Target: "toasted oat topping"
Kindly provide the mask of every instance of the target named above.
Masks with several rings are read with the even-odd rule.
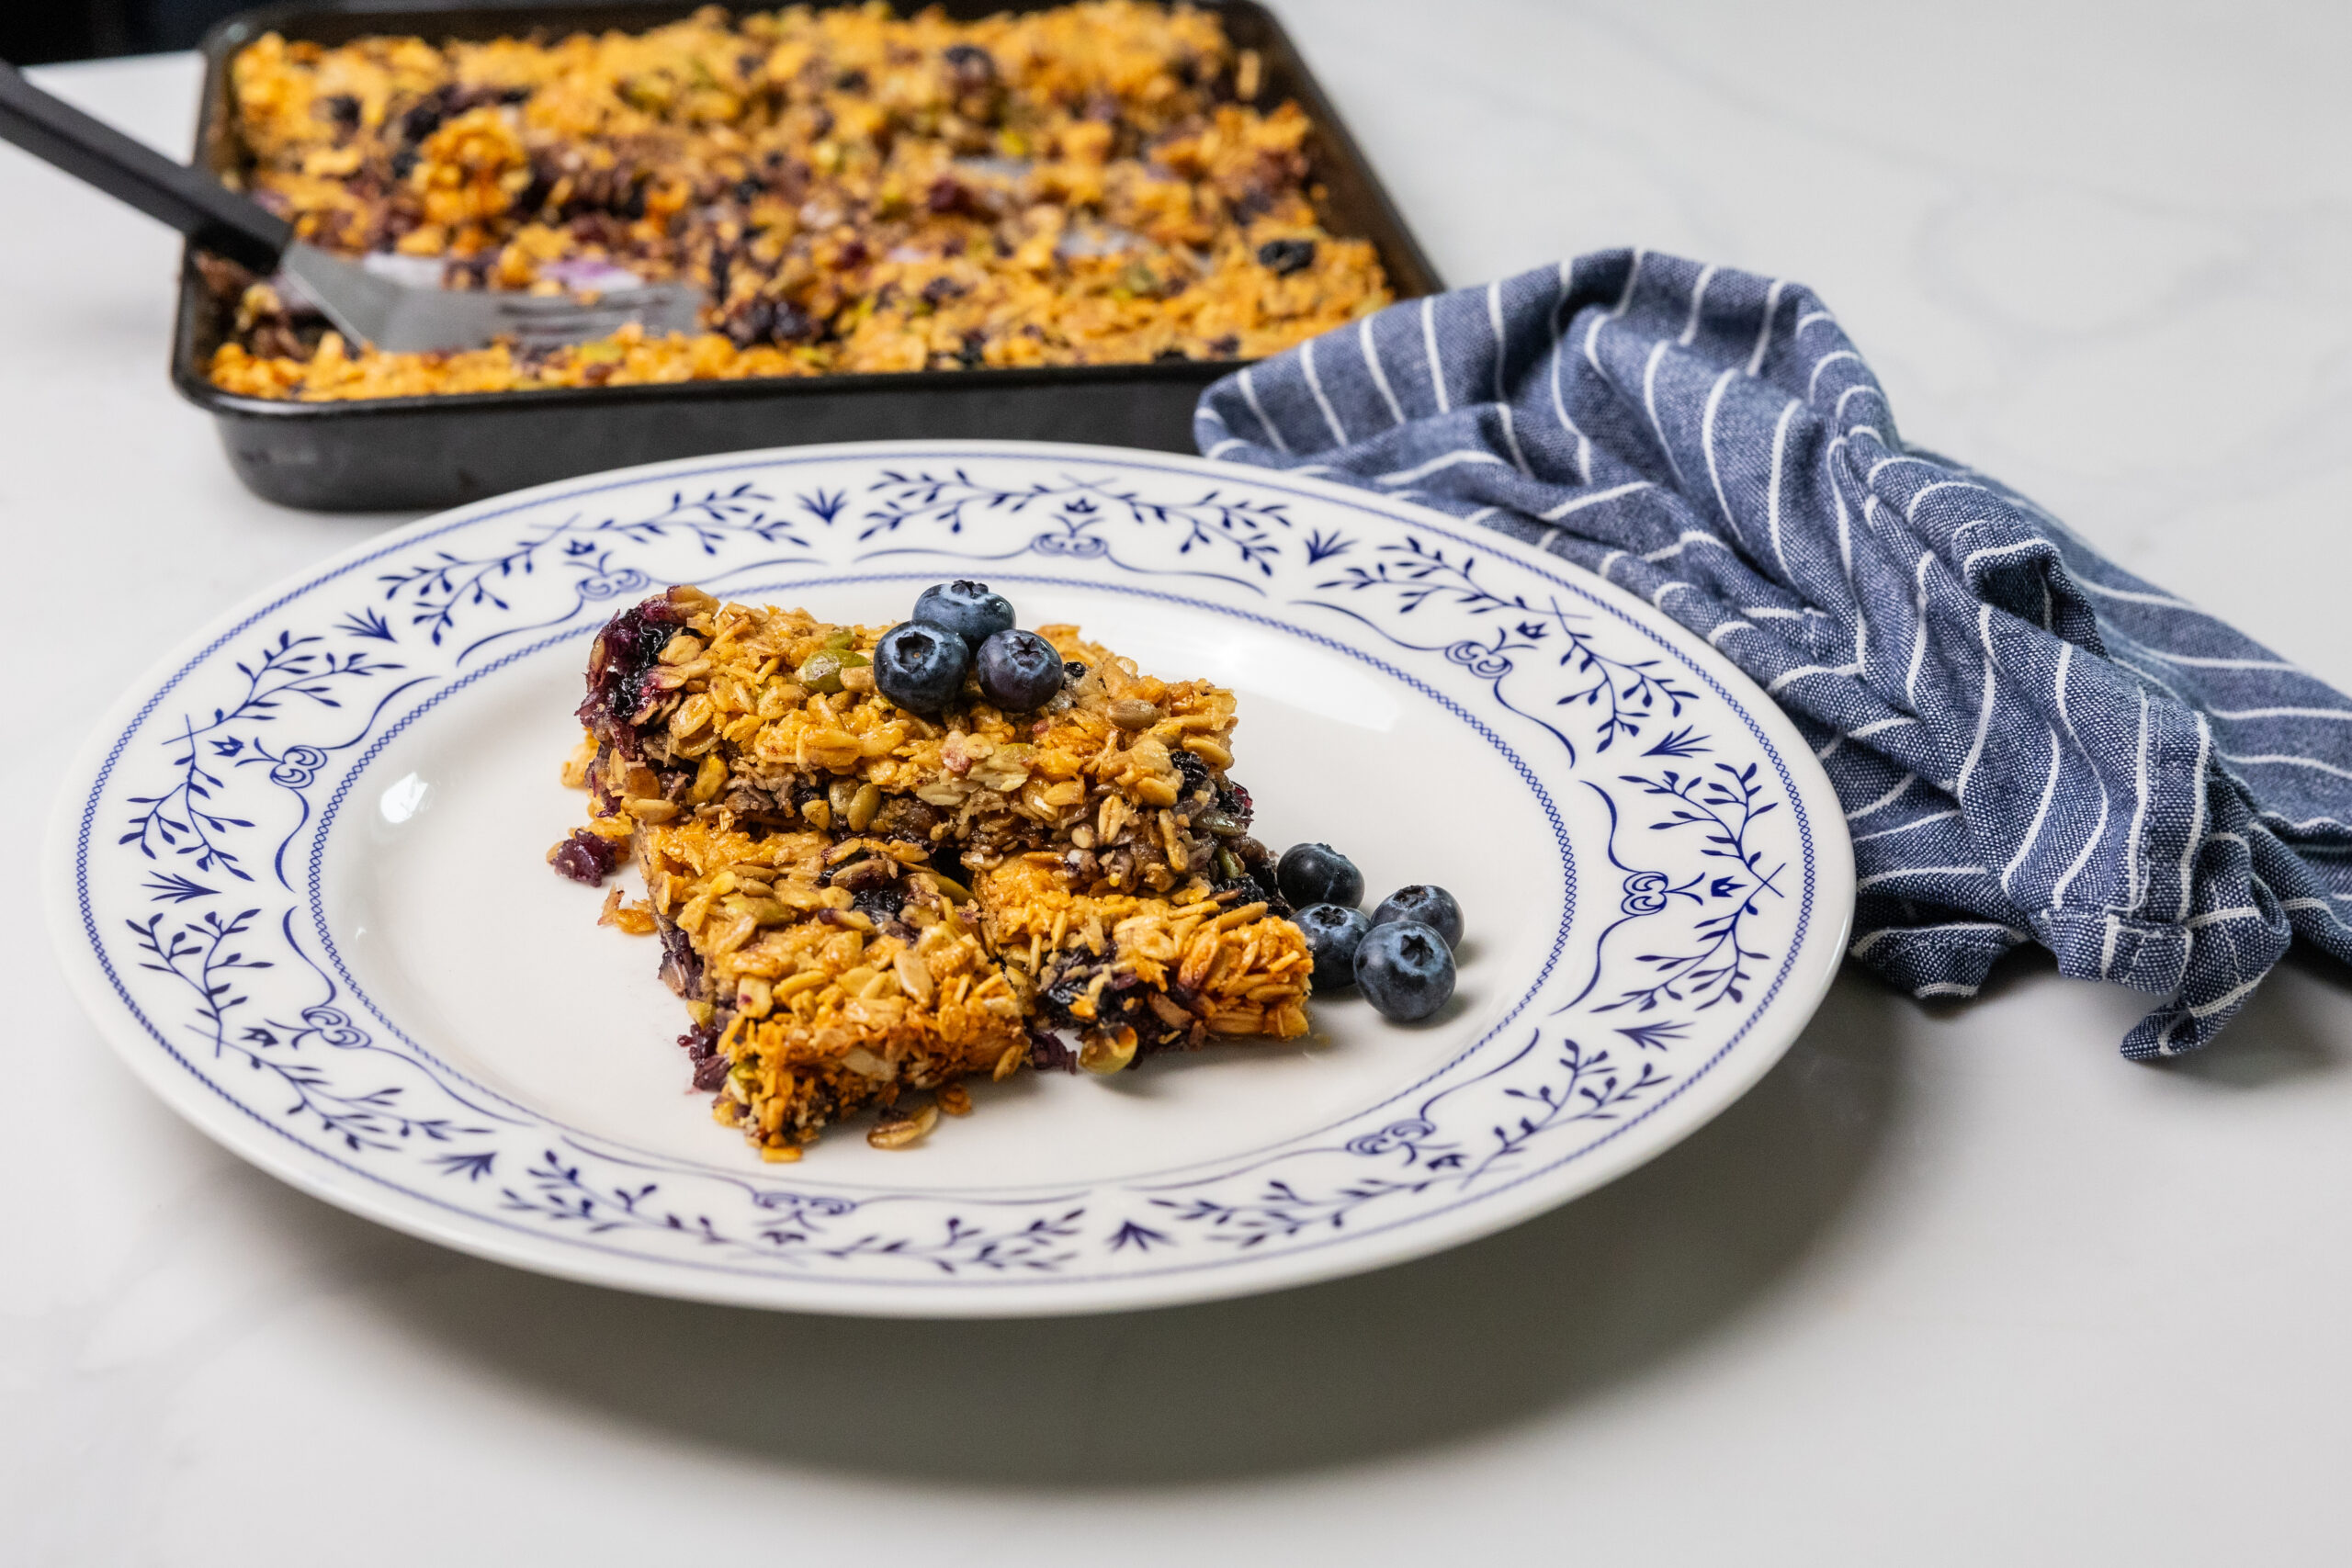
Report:
[[[639,608],[673,615],[660,641],[639,632],[638,670],[628,669],[605,637],[591,658],[605,684],[583,711],[612,750],[603,772],[606,786],[639,819],[662,821],[691,814],[709,820],[865,832],[960,848],[967,866],[984,869],[1008,853],[1049,847],[1072,852],[1071,873],[1084,888],[1170,890],[1197,874],[1231,883],[1242,874],[1236,858],[1219,867],[1219,839],[1235,837],[1236,812],[1219,800],[1236,721],[1233,694],[1204,681],[1163,682],[1062,625],[1037,630],[1086,671],[1035,714],[1005,714],[984,700],[975,681],[948,712],[929,719],[896,706],[861,679],[885,627],[826,624],[803,612],[718,603],[688,588]]]

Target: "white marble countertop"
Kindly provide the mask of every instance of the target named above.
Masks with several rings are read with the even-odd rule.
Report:
[[[778,1558],[1050,1564],[1507,1561],[1880,1564],[2339,1562],[2352,1531],[2352,1352],[2342,1320],[2352,1280],[2352,976],[2291,961],[2209,1055],[2161,1069],[2126,1065],[2114,1046],[2143,1002],[2022,963],[1970,1009],[1928,1011],[1851,973],[1781,1068],[1722,1120],[1649,1168],[1555,1214],[1442,1258],[1272,1298],[1091,1321],[931,1325],[774,1316],[646,1300],[535,1278],[437,1250],[319,1205],[219,1152],[139,1089],[68,998],[26,881],[0,910],[9,1093],[0,1099],[0,1562],[31,1564],[633,1562]],[[1810,281],[1875,360],[1909,435],[2019,484],[2120,558],[2352,689],[2344,497],[2352,484],[2352,10],[2313,4],[2158,12],[2080,0],[1935,6],[1279,0],[1445,275],[1464,283],[1601,245],[1635,243]],[[36,827],[91,716],[164,649],[226,605],[390,521],[300,515],[249,499],[164,374],[174,240],[20,156],[0,151],[0,517],[21,567],[9,599],[25,736],[0,759],[0,801]],[[158,144],[185,148],[197,71],[170,58],[57,69],[45,81]],[[2337,571],[2256,570],[2275,544]]]

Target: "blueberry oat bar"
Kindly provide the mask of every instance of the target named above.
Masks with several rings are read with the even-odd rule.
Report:
[[[1257,54],[1233,46],[1215,8],[1093,1],[967,20],[853,4],[734,15],[714,8],[641,31],[459,41],[367,35],[332,47],[264,32],[234,56],[230,83],[242,186],[313,244],[458,288],[544,292],[607,288],[630,279],[689,281],[707,296],[700,332],[658,338],[634,329],[595,343],[531,353],[510,344],[451,354],[389,354],[342,340],[294,293],[207,257],[209,284],[234,318],[209,368],[213,384],[240,395],[314,400],[830,374],[1263,357],[1382,308],[1394,295],[1372,245],[1324,229],[1308,153],[1314,129],[1295,102],[1274,102]]]
[[[618,615],[593,647],[582,717],[594,750],[578,767],[597,819],[555,854],[591,860],[625,838],[633,847],[665,945],[665,975],[694,1010],[697,1080],[764,1150],[787,1158],[831,1119],[975,1073],[1066,1064],[1071,1055],[1099,1072],[1221,1036],[1295,1037],[1304,1032],[1312,960],[1252,837],[1249,794],[1228,778],[1235,699],[1212,682],[1155,679],[1066,626],[1039,628],[1064,660],[1064,683],[1032,713],[1002,712],[972,684],[937,714],[914,713],[876,692],[871,660],[885,628],[830,625],[802,612],[726,604],[679,587]]]
[[[1214,1037],[1295,1038],[1306,1030],[1305,1008],[1314,962],[1299,928],[1276,911],[1278,896],[1252,897],[1198,877],[1164,895],[1139,895],[1082,885],[1053,854],[1032,852],[980,874],[977,889],[984,932],[1009,967],[1023,975],[1042,1029],[1080,1037],[1080,1063],[1093,1071],[1113,1071],[1157,1051],[1193,1048]]]
[[[685,1038],[698,1088],[716,1090],[715,1112],[777,1158],[789,1158],[824,1125],[873,1105],[893,1112],[908,1090],[944,1090],[970,1074],[1010,1075],[1032,1049],[1017,994],[926,863],[921,845],[814,832],[757,831],[689,816],[637,829],[638,856],[664,941],[663,976],[685,998],[695,1026]],[[921,1119],[889,1116],[872,1136],[884,1145],[921,1135],[936,1111],[925,1107]]]

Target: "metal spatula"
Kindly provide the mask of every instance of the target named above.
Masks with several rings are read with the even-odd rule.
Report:
[[[0,137],[169,225],[202,247],[266,276],[277,271],[289,277],[346,338],[394,353],[483,347],[501,335],[534,349],[606,336],[631,321],[655,333],[695,331],[702,295],[690,285],[663,283],[607,291],[594,299],[414,287],[375,273],[295,238],[290,224],[198,171],[179,164],[35,86],[13,67],[0,62]]]

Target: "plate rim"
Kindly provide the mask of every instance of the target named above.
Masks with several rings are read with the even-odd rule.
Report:
[[[1568,559],[1417,502],[1291,470],[1219,462],[1198,456],[1072,443],[948,439],[899,440],[763,447],[600,470],[446,509],[372,535],[248,594],[159,654],[101,715],[75,750],[51,810],[42,850],[42,897],[59,964],[85,1016],[135,1077],[175,1112],[230,1153],[311,1196],[387,1227],[488,1260],[605,1288],[766,1310],[899,1318],[1024,1318],[1140,1310],[1264,1293],[1382,1269],[1487,1236],[1594,1190],[1665,1153],[1727,1110],[1779,1062],[1818,1010],[1851,937],[1855,878],[1843,811],[1810,746],[1759,685],[1704,638],[1625,589]],[[910,1292],[869,1281],[766,1275],[588,1248],[548,1235],[478,1224],[464,1212],[349,1171],[298,1141],[256,1135],[274,1129],[163,1050],[105,975],[75,888],[81,822],[98,776],[130,728],[193,668],[257,620],[377,558],[433,536],[594,486],[612,487],[781,461],[853,460],[915,452],[1154,467],[1229,480],[1253,479],[1437,528],[1529,569],[1566,578],[1736,693],[1820,828],[1812,836],[1817,928],[1783,978],[1782,994],[1751,1020],[1702,1075],[1708,1086],[1701,1113],[1621,1155],[1595,1145],[1574,1165],[1539,1168],[1496,1185],[1442,1225],[1402,1224],[1353,1235],[1346,1247],[1305,1247],[1261,1257],[1247,1269],[1158,1272],[1104,1279],[1023,1280]]]

